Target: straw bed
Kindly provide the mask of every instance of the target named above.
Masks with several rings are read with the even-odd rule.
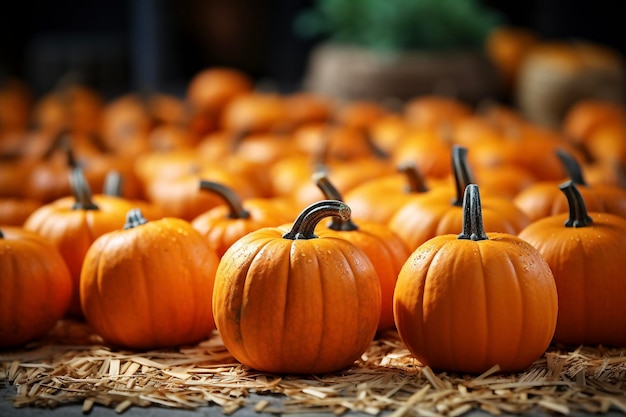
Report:
[[[394,331],[380,335],[354,366],[339,373],[315,376],[280,376],[256,372],[236,362],[223,346],[218,334],[197,345],[168,350],[141,352],[122,351],[109,348],[82,323],[62,321],[47,338],[20,350],[0,352],[0,377],[15,385],[17,393],[13,399],[14,406],[54,407],[67,403],[82,404],[83,412],[88,413],[96,403],[122,412],[132,407],[156,406],[187,409],[209,406],[220,407],[223,414],[228,415],[245,406],[263,414],[275,413],[290,414],[320,412],[338,415],[351,411],[374,415],[385,413],[392,417],[444,415],[459,416],[473,410],[481,410],[494,415],[527,413],[533,411],[566,414],[577,412],[604,413],[614,410],[626,413],[626,349],[609,349],[601,347],[581,347],[572,350],[552,348],[523,373],[502,375],[496,367],[478,376],[435,373],[412,358]]]

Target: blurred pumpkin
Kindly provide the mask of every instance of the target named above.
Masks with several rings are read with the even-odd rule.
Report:
[[[362,250],[372,263],[379,279],[381,290],[381,309],[378,327],[378,333],[395,327],[393,315],[393,294],[397,277],[400,270],[410,254],[409,250],[401,238],[385,224],[371,221],[360,221],[356,223],[350,219],[343,219],[332,216],[330,222],[325,224],[319,223],[315,230],[316,235],[320,237],[336,236],[347,240]],[[343,201],[342,195],[323,172],[314,173],[313,180],[323,193],[325,199]]]
[[[79,290],[80,273],[85,254],[92,243],[96,238],[105,233],[119,228],[124,224],[126,212],[132,207],[127,202],[121,199],[111,199],[107,198],[94,201],[89,187],[80,168],[74,168],[71,173],[70,178],[73,197],[64,197],[42,206],[32,213],[25,221],[23,227],[28,230],[38,233],[49,241],[56,247],[67,264],[73,283],[73,294],[68,314],[73,317],[82,318],[79,296]]]
[[[225,204],[221,204],[210,209],[191,220],[191,225],[204,236],[220,258],[233,243],[246,234],[264,227],[276,227],[288,222],[293,218],[289,204],[283,200],[263,198],[249,198],[244,200],[240,199],[232,189],[223,184],[200,179],[199,188],[203,191],[215,194],[222,199]]]
[[[448,187],[448,190],[434,193],[424,193],[416,195],[400,206],[388,222],[389,227],[393,230],[402,238],[412,251],[428,240],[439,235],[453,233],[461,227],[464,212],[462,206],[465,187],[474,182],[467,161],[467,149],[456,145],[452,149],[452,168],[454,176],[454,187]],[[497,195],[484,196],[482,203],[482,211],[486,230],[490,232],[501,232],[515,235],[530,223],[530,219],[510,199]]]
[[[19,227],[1,227],[0,232],[0,285],[3,289],[0,293],[0,348],[17,348],[42,337],[53,328],[56,323],[67,314],[72,294],[72,280],[66,264],[56,248],[48,241],[38,234]]]

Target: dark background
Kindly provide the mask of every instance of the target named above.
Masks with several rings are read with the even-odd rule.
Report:
[[[96,88],[108,98],[130,90],[151,89],[182,95],[190,78],[201,69],[212,66],[227,66],[241,69],[260,83],[282,91],[297,89],[306,66],[308,52],[319,39],[300,40],[293,32],[292,21],[299,11],[312,5],[314,0],[71,0],[6,1],[0,13],[0,75],[11,75],[25,79],[37,96],[49,90],[67,73],[80,74],[84,82]],[[626,25],[624,21],[623,3],[619,0],[534,0],[528,1],[480,0],[486,5],[500,12],[508,24],[530,28],[543,39],[579,38],[608,45],[626,55]]]

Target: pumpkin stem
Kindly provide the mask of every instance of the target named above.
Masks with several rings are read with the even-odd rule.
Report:
[[[467,162],[467,157],[468,149],[458,145],[454,145],[452,149],[452,163],[456,189],[456,197],[453,199],[452,204],[460,207],[464,205],[464,194],[466,189],[469,184],[474,183]]]
[[[228,147],[231,152],[235,153],[239,148],[243,141],[249,134],[249,130],[244,128],[245,129],[239,129],[232,133],[229,138],[228,143]]]
[[[332,200],[343,201],[342,195],[339,191],[330,181],[324,171],[318,171],[313,174],[313,180],[318,187],[323,193],[326,199]],[[358,230],[358,226],[349,218],[344,220],[333,216],[328,227],[333,230],[340,231],[349,231]]]
[[[369,129],[363,128],[361,130],[365,141],[368,147],[371,151],[374,156],[378,159],[385,160],[389,159],[389,154],[376,144]]]
[[[572,154],[562,149],[557,149],[556,154],[565,170],[567,175],[575,184],[583,186],[587,185],[580,165],[576,159],[574,158]]]
[[[237,219],[246,219],[250,217],[250,213],[246,210],[244,208],[241,201],[232,189],[222,184],[215,182],[204,180],[200,180],[199,185],[200,189],[215,193],[225,201],[229,209],[228,218]]]
[[[3,239],[4,238],[4,234],[0,229],[0,239]]]
[[[317,237],[314,233],[315,228],[320,221],[325,218],[331,216],[340,218],[346,220],[350,218],[351,211],[348,205],[340,201],[334,200],[321,200],[310,205],[301,212],[294,222],[290,230],[281,237],[292,240],[303,239],[312,239]]]
[[[463,220],[462,233],[458,235],[458,239],[465,239],[474,241],[485,240],[489,239],[485,232],[483,223],[482,208],[479,190],[478,186],[475,184],[469,184],[466,188],[464,195],[463,206]]]
[[[567,227],[572,227],[576,228],[589,226],[594,222],[588,214],[584,200],[574,181],[570,180],[558,186],[563,193],[564,193],[568,201],[569,209],[569,217],[564,224]]]
[[[75,202],[72,208],[76,210],[80,209],[85,210],[98,210],[99,208],[92,200],[92,194],[88,183],[86,180],[80,167],[74,167],[70,173],[70,182],[72,191],[75,198]]]
[[[397,169],[400,173],[404,174],[408,182],[408,193],[422,193],[428,191],[423,177],[420,172],[419,172],[415,163],[411,161],[407,161],[398,165]]]
[[[111,171],[107,173],[103,187],[103,194],[111,196],[122,197],[122,189],[123,179],[121,174],[117,171]]]
[[[126,221],[123,228],[125,230],[137,227],[144,224],[148,222],[143,216],[142,212],[139,208],[135,208],[128,211],[126,215]]]

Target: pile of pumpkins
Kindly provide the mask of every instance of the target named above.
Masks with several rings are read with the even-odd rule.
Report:
[[[553,344],[585,344],[626,345],[626,193],[622,168],[626,162],[626,109],[618,104],[584,98],[571,108],[559,130],[533,125],[514,109],[493,102],[473,107],[453,98],[433,95],[416,97],[394,111],[376,102],[337,103],[304,91],[290,94],[258,91],[249,77],[231,68],[206,68],[190,80],[184,98],[158,93],[132,93],[107,101],[85,85],[65,84],[32,102],[20,84],[5,84],[0,94],[0,348],[21,348],[42,338],[62,318],[85,320],[110,346],[138,350],[188,345],[210,338],[216,328],[227,349],[243,364],[261,371],[290,374],[312,374],[336,371],[352,365],[376,337],[393,328],[419,362],[438,370],[480,373],[497,366],[506,372],[524,370]]]

